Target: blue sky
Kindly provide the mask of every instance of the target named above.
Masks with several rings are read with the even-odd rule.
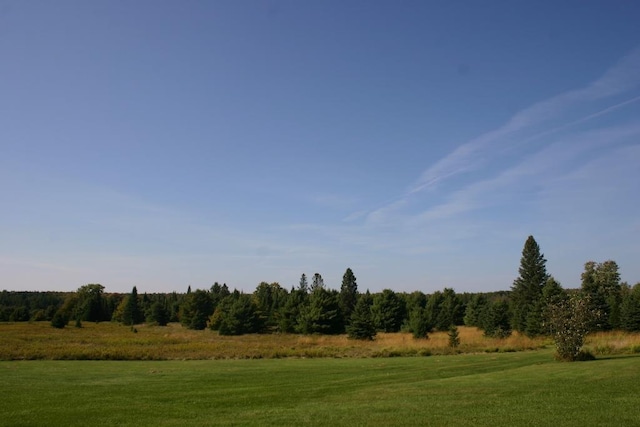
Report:
[[[640,282],[640,24],[640,3],[629,1],[452,2],[448,1],[4,1],[0,5],[0,290],[73,290],[86,283],[102,283],[110,292],[165,292],[208,287],[216,281],[251,292],[260,281],[296,285],[301,274],[321,273],[328,287],[338,288],[346,267],[353,268],[360,289],[433,292],[449,286],[460,292],[506,290],[516,278],[524,240],[532,233],[546,255],[548,270],[566,287],[576,287],[585,261],[617,260],[624,281]]]

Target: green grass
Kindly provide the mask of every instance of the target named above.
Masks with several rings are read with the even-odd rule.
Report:
[[[54,425],[77,426],[149,425],[166,426],[201,425],[342,425],[346,426],[429,425],[471,426],[486,425],[558,426],[640,425],[640,355],[628,355],[577,363],[554,362],[551,349],[528,352],[399,358],[293,359],[171,361],[0,361],[0,425]]]

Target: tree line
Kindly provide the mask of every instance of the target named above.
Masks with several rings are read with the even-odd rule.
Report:
[[[557,306],[570,307],[568,301],[583,296],[589,313],[598,314],[590,320],[590,330],[620,329],[630,331],[640,331],[640,283],[632,287],[620,280],[619,269],[615,261],[586,262],[580,289],[565,289],[546,271],[546,260],[534,238],[530,235],[524,244],[518,276],[509,291],[459,294],[449,287],[428,295],[422,292],[402,293],[388,289],[375,293],[359,291],[355,274],[350,268],[346,269],[339,290],[326,287],[321,274],[315,273],[310,279],[303,273],[298,284],[288,289],[277,283],[261,282],[252,293],[245,293],[216,282],[208,289],[188,289],[186,293],[172,293],[138,294],[135,286],[129,294],[106,293],[100,284],[86,284],[74,292],[1,292],[0,297],[0,321],[51,321],[53,326],[64,327],[72,320],[78,327],[83,322],[115,321],[127,325],[147,323],[163,326],[177,321],[187,328],[199,330],[210,328],[225,336],[252,333],[348,334],[353,338],[371,339],[379,332],[407,331],[417,338],[426,338],[431,331],[448,331],[452,326],[461,325],[473,326],[483,329],[487,336],[507,337],[515,330],[530,336],[554,334],[554,326],[551,321],[558,316]]]

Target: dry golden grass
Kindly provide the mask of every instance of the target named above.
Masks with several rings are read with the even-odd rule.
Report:
[[[414,339],[409,333],[379,333],[373,341],[352,340],[345,336],[278,334],[232,336],[221,336],[212,330],[195,331],[184,328],[177,323],[164,327],[138,325],[135,333],[128,327],[113,323],[84,323],[82,328],[68,327],[64,329],[53,329],[48,322],[20,323],[0,323],[0,360],[48,359],[145,360],[216,359],[304,357],[373,357],[422,356],[457,353],[510,352],[554,347],[551,338],[531,338],[515,333],[510,338],[502,339],[485,337],[479,329],[459,326],[460,345],[455,350],[448,347],[448,336],[446,332],[431,333],[429,339]],[[594,333],[587,338],[585,349],[595,355],[601,355],[640,352],[640,334],[613,331],[604,333]]]
[[[508,352],[534,349],[548,346],[552,343],[543,337],[533,339],[515,334],[507,339],[485,338],[477,328],[459,327],[461,345],[455,350],[448,347],[448,336],[446,332],[437,332],[430,335],[429,339],[415,339],[408,333],[379,333],[374,341],[351,340],[344,336],[277,334],[232,336],[219,336],[217,332],[208,330],[200,331],[189,330],[176,323],[165,327],[138,325],[135,333],[128,327],[112,323],[84,323],[82,328],[68,327],[64,329],[53,329],[48,322],[28,323],[0,323],[0,360],[42,359],[144,360],[215,359],[304,357],[368,357],[425,356],[438,354],[492,352]]]
[[[588,336],[584,347],[585,349],[595,355],[621,354],[626,353],[640,353],[640,334],[620,331],[611,331],[607,332],[600,332],[594,333]]]

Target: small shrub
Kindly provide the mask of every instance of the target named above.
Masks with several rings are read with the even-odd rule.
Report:
[[[61,329],[65,327],[66,326],[68,321],[64,314],[59,311],[57,311],[54,315],[52,320],[51,321],[51,325],[55,328]]]
[[[460,345],[460,341],[458,329],[455,325],[451,325],[449,329],[448,336],[449,338],[448,343],[449,347],[454,348],[458,347]]]

